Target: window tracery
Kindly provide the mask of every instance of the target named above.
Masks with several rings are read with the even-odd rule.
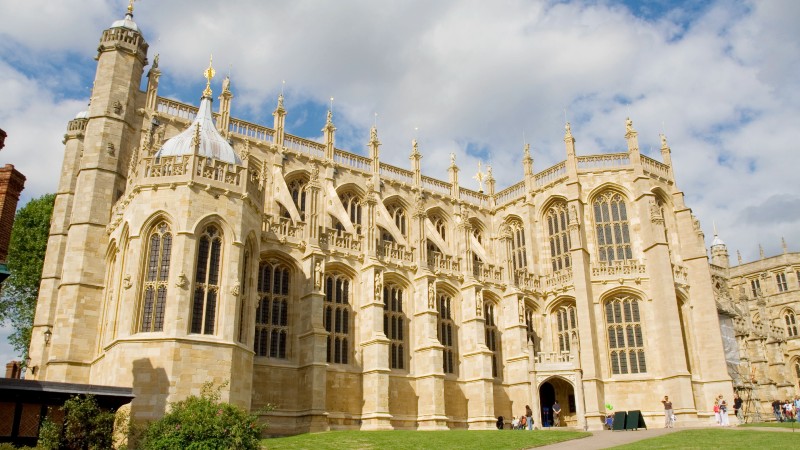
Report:
[[[547,210],[546,217],[550,248],[550,259],[553,272],[571,267],[570,242],[570,238],[568,228],[568,219],[567,206],[565,202],[558,202],[552,206]]]
[[[349,364],[350,318],[352,311],[350,300],[350,279],[340,273],[330,273],[325,275],[325,296],[323,322],[325,329],[329,334],[327,340],[327,362],[339,364]]]
[[[384,332],[386,336],[390,341],[390,368],[395,369],[405,369],[405,350],[407,347],[405,343],[405,333],[407,321],[403,308],[403,289],[396,285],[392,284],[386,284],[383,289],[384,313]]]
[[[362,208],[360,196],[352,192],[348,191],[339,195],[339,198],[345,210],[348,214],[349,218],[355,229],[357,234],[361,234],[362,214]],[[337,221],[339,232],[343,231],[343,227]]]
[[[199,238],[196,262],[195,282],[191,326],[191,333],[204,334],[215,334],[216,308],[218,298],[222,240],[221,232],[216,225],[208,225]]]
[[[500,338],[495,321],[494,304],[488,301],[484,303],[484,313],[485,343],[492,354],[492,377],[498,377],[498,352]],[[481,295],[480,293],[476,295]]]
[[[257,287],[258,298],[258,305],[256,311],[254,349],[257,356],[266,356],[273,358],[285,359],[287,354],[289,301],[291,293],[291,273],[288,267],[281,263],[261,262],[259,266],[259,275]]]
[[[164,314],[166,305],[172,241],[172,236],[169,225],[165,222],[161,222],[152,229],[148,240],[147,261],[145,270],[140,331],[145,332],[163,331]]]
[[[627,296],[619,296],[607,302],[605,308],[609,353],[612,374],[632,374],[643,373],[647,372],[642,326],[638,299]]]
[[[561,352],[571,352],[571,341],[577,337],[578,328],[577,327],[577,316],[575,306],[571,304],[562,306],[555,310],[554,313],[556,324],[556,331],[558,343],[558,350]]]
[[[793,311],[787,310],[784,314],[784,320],[786,328],[787,337],[798,337],[798,330],[796,316]]]
[[[443,346],[443,372],[450,374],[455,373],[455,369],[456,355],[454,342],[455,324],[452,318],[452,297],[446,294],[440,294],[437,301],[438,323],[437,332],[439,341]]]
[[[511,243],[512,261],[513,269],[516,270],[527,268],[526,243],[524,228],[522,222],[518,220],[510,220],[508,223],[509,230],[511,233]]]
[[[629,227],[626,204],[623,198],[619,193],[608,191],[597,196],[593,202],[594,215],[599,256],[599,261],[611,263],[617,261],[624,261],[632,258]]]

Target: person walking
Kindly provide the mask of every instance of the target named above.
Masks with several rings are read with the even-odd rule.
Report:
[[[661,401],[664,406],[665,414],[665,428],[673,428],[674,424],[673,418],[674,416],[673,405],[668,396],[664,396],[664,399]]]
[[[530,432],[533,428],[533,421],[532,410],[529,405],[526,405],[525,408],[526,412],[525,413],[527,421],[527,428]]]
[[[713,409],[715,417],[715,420],[718,426],[721,424],[720,420],[720,408],[719,401],[715,400]]]

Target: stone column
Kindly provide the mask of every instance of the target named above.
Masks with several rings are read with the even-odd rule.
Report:
[[[299,428],[308,432],[329,431],[326,408],[327,394],[327,334],[323,322],[324,298],[324,255],[320,253],[309,253],[303,258],[303,272],[310,275],[311,282],[306,284],[305,289],[300,298],[299,309],[305,313],[299,315],[297,327],[299,347],[298,351],[300,386],[297,408],[302,415]]]
[[[443,347],[437,338],[438,314],[436,307],[436,296],[435,277],[426,269],[417,276],[414,282],[414,299],[413,336],[412,348],[414,352],[414,360],[413,375],[416,379],[416,384],[418,400],[418,416],[419,430],[447,430],[446,401],[444,390]]]
[[[368,264],[361,273],[361,284],[366,287],[374,287],[364,289],[365,297],[364,301],[360,306],[360,321],[359,329],[361,333],[363,400],[361,430],[385,430],[392,429],[389,407],[389,375],[390,371],[389,362],[389,354],[390,342],[384,333],[383,322],[384,309],[383,292],[383,277],[382,268],[376,264]]]
[[[468,414],[467,425],[469,429],[493,429],[496,421],[494,414],[494,378],[492,374],[492,353],[485,344],[485,320],[483,316],[483,308],[480,284],[473,279],[467,281],[462,285],[461,294],[461,327],[459,331],[459,338],[461,358],[460,378],[463,382],[463,387],[468,403]]]

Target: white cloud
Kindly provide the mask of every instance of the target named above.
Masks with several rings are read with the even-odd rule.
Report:
[[[310,101],[323,106],[334,95],[338,146],[362,153],[376,111],[384,161],[404,167],[417,126],[425,174],[445,179],[449,151],[456,152],[463,186],[475,187],[471,175],[481,155],[467,155],[467,144],[488,149],[501,188],[521,179],[522,133],[532,143],[537,171],[563,159],[563,116],[566,108],[581,154],[624,150],[624,117],[632,116],[643,151],[660,159],[658,133],[665,130],[672,148],[678,184],[709,234],[714,219],[732,254],[740,248],[746,259],[756,257],[759,240],[770,254],[780,251],[780,235],[785,235],[792,250],[800,250],[800,229],[795,222],[754,224],[740,221],[745,208],[755,208],[769,197],[795,194],[797,185],[793,164],[798,140],[800,48],[796,25],[800,3],[787,1],[718,1],[696,13],[676,10],[648,21],[613,2],[498,2],[242,1],[235,2],[181,1],[136,3],[136,19],[151,46],[151,55],[161,53],[162,93],[195,103],[203,84],[201,74],[212,51],[219,73],[232,72],[235,116],[257,119],[268,126],[281,80],[285,80],[290,124],[307,113],[312,137],[317,136],[325,118],[299,108]],[[101,30],[123,14],[125,2],[13,2],[0,0],[0,8],[15,18],[0,33],[13,37],[14,46],[0,46],[4,88],[12,81],[20,92],[0,108],[0,121],[11,136],[4,152],[29,176],[29,190],[53,191],[60,161],[60,139],[67,121],[87,99],[63,100],[59,80],[51,71],[26,80],[24,68],[41,66],[55,52],[81,56],[81,61],[65,61],[66,68],[93,66],[85,57],[93,54]]]

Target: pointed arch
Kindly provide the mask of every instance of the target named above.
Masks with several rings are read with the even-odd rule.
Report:
[[[143,234],[145,247],[142,272],[139,278],[141,284],[140,288],[141,296],[140,302],[141,308],[139,315],[139,332],[158,332],[163,331],[164,317],[168,295],[169,275],[172,256],[172,245],[174,233],[170,223],[160,217],[164,217],[160,214],[155,216],[158,220],[146,223],[150,224]]]
[[[457,329],[453,307],[456,306],[455,299],[458,292],[453,286],[445,282],[437,282],[436,287],[437,331],[437,336],[441,345],[443,346],[443,370],[445,374],[455,374],[458,360],[457,347]]]
[[[195,264],[195,270],[190,332],[194,334],[204,334],[211,335],[215,334],[218,311],[217,306],[219,299],[223,258],[223,252],[225,232],[218,221],[213,219],[215,215],[209,215],[207,220],[198,222],[203,225],[198,234]]]

